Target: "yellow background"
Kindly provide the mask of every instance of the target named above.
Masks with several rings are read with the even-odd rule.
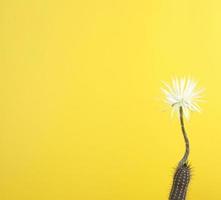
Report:
[[[7,200],[166,200],[170,189],[173,171],[184,150],[183,141],[177,118],[170,119],[170,111],[162,102],[162,96],[160,90],[162,80],[169,81],[171,77],[189,75],[200,81],[199,86],[206,87],[205,97],[207,102],[202,105],[203,110],[202,114],[193,114],[187,128],[191,143],[191,158],[194,174],[188,197],[189,200],[221,200],[221,194],[221,118],[221,97],[220,93],[221,77],[221,2],[217,0],[187,0],[183,1],[171,0],[74,0],[59,1],[55,0],[0,0],[0,7],[0,187],[0,200]]]

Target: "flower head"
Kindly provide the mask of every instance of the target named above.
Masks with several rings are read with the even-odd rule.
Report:
[[[188,120],[190,111],[196,112],[200,112],[200,108],[198,104],[201,98],[201,94],[203,91],[202,89],[198,90],[196,90],[197,82],[196,82],[191,79],[184,79],[186,78],[178,79],[176,78],[172,80],[172,84],[170,85],[164,82],[164,84],[165,88],[161,88],[166,97],[166,103],[168,103],[171,107],[172,105],[172,113],[177,112],[175,113],[179,113],[180,107],[182,107],[184,115]]]

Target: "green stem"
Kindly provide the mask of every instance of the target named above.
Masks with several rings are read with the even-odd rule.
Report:
[[[180,122],[181,128],[185,143],[185,149],[186,147],[185,153],[182,159],[180,160],[179,165],[180,166],[181,166],[186,163],[187,163],[188,158],[189,156],[190,150],[189,139],[188,139],[184,124],[183,113],[183,109],[181,106],[179,109]]]

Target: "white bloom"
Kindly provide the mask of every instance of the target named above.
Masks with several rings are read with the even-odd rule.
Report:
[[[161,88],[166,97],[166,103],[168,103],[171,107],[172,105],[172,113],[177,112],[175,113],[179,113],[180,106],[181,107],[182,107],[184,115],[188,120],[189,116],[189,112],[191,111],[195,111],[200,112],[200,108],[198,104],[199,100],[200,101],[202,90],[196,90],[196,88],[197,82],[196,82],[191,79],[187,79],[183,78],[184,79],[178,79],[176,78],[172,80],[172,84],[170,85],[166,83],[164,83],[165,88]]]

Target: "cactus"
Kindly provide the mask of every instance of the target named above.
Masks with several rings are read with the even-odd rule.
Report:
[[[188,187],[190,181],[191,173],[191,169],[189,165],[185,163],[184,165],[180,166],[178,166],[175,172],[174,176],[173,183],[170,195],[169,200],[184,200],[186,199],[186,195]]]
[[[184,137],[186,149],[185,153],[183,157],[180,161],[177,168],[176,168],[173,180],[172,188],[170,193],[169,200],[185,200],[191,176],[191,169],[189,164],[188,163],[188,158],[190,150],[189,146],[189,142],[186,131],[185,130],[183,116],[183,109],[184,108],[180,107],[179,112],[181,129]]]
[[[185,143],[185,153],[179,163],[177,167],[174,175],[173,182],[169,197],[169,200],[185,200],[188,189],[189,184],[191,177],[191,169],[188,163],[188,159],[190,151],[189,139],[188,139],[186,131],[184,125],[184,117],[189,118],[190,112],[200,112],[200,107],[198,103],[201,99],[201,94],[203,91],[203,89],[197,90],[196,89],[197,82],[194,81],[190,78],[186,79],[185,77],[180,79],[176,78],[172,80],[172,84],[170,85],[164,82],[163,81],[165,88],[161,88],[166,98],[166,102],[170,105],[172,109],[172,113],[177,113],[179,117],[181,128]]]

